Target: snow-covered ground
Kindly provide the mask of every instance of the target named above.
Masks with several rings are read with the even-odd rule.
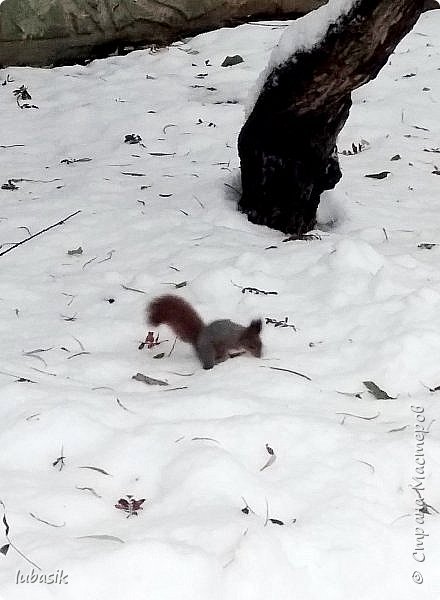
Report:
[[[395,600],[440,598],[440,582],[440,506],[440,392],[429,391],[440,385],[440,12],[425,13],[414,31],[403,41],[377,79],[354,94],[353,110],[339,141],[340,152],[361,148],[361,153],[340,156],[344,179],[322,202],[320,239],[285,242],[281,233],[251,224],[235,209],[239,167],[236,144],[248,96],[285,26],[254,24],[209,33],[157,52],[141,51],[80,66],[52,69],[12,68],[2,72],[0,127],[1,183],[18,189],[0,189],[0,251],[81,209],[66,222],[1,256],[0,309],[0,497],[6,508],[0,547],[12,542],[25,558],[12,547],[0,560],[0,595],[7,600],[18,598],[193,600]],[[244,323],[257,315],[297,327],[264,326],[264,358],[238,357],[203,372],[189,346],[179,341],[169,357],[174,339],[167,327],[160,327],[161,346],[137,349],[146,334],[145,304],[157,294],[174,291],[192,302],[207,320],[226,317]],[[114,505],[128,494],[145,501],[139,515],[129,517]],[[40,107],[19,109],[13,91],[25,85],[32,98],[18,101]],[[162,388],[131,379],[138,372],[170,383]],[[41,568],[32,572],[62,583],[24,583],[33,570],[30,560]],[[370,380],[393,398],[380,400],[366,389]],[[229,68],[219,66],[227,55],[240,54],[245,61]],[[142,137],[142,145],[123,143],[129,134]],[[241,293],[246,286],[278,294]],[[389,170],[384,179],[364,177]]]

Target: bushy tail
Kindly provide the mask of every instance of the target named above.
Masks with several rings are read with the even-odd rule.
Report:
[[[190,343],[195,344],[204,326],[202,319],[189,303],[177,296],[171,295],[164,295],[154,299],[148,306],[148,320],[154,327],[164,323],[168,325],[181,340]]]

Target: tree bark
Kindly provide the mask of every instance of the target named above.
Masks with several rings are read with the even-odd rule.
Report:
[[[314,48],[297,52],[282,64],[274,68],[267,78],[253,109],[239,135],[238,146],[241,163],[242,194],[239,206],[252,222],[300,236],[316,225],[316,212],[322,191],[335,187],[341,176],[336,149],[337,137],[348,116],[351,103],[351,92],[377,76],[398,43],[413,27],[423,9],[423,0],[357,0],[351,10],[338,21],[330,26],[323,38]]]
[[[44,66],[74,63],[105,55],[117,49],[123,51],[123,47],[150,44],[164,45],[188,36],[226,26],[235,25],[260,18],[282,19],[298,17],[324,4],[326,0],[235,0],[5,0],[0,6],[0,67],[15,65]]]

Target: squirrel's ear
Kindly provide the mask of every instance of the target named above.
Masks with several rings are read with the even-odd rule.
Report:
[[[262,320],[260,319],[254,319],[256,320],[252,320],[250,325],[249,328],[253,333],[260,334],[260,333],[262,329]]]

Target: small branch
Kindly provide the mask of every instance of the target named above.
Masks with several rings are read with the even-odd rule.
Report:
[[[54,524],[49,522],[45,520],[40,518],[31,512],[30,511],[29,515],[36,520],[52,527],[57,528],[63,527],[66,525],[66,521],[61,524]]]
[[[196,373],[195,372],[189,373],[182,373],[176,372],[170,371],[172,372],[167,372],[178,376],[189,377],[187,376],[192,376]]]
[[[40,373],[51,376],[57,376],[57,373],[47,371],[39,369],[35,367],[31,367],[31,369]]]
[[[172,353],[173,352],[178,338],[176,336],[175,339],[173,343],[172,347],[168,355],[168,357],[170,357]]]
[[[95,257],[89,260],[82,265],[82,269],[83,269],[88,265],[97,259],[98,257],[95,256]]]
[[[98,472],[104,475],[112,477],[112,475],[103,469],[98,467],[92,466],[80,466],[77,468],[82,469],[86,469]]]
[[[253,293],[256,294],[273,295],[277,295],[278,293],[279,292],[273,291],[271,291],[261,290],[257,288],[247,286],[243,287],[243,286],[237,284],[231,280],[232,285],[240,289],[243,294],[247,292]]]
[[[269,518],[269,507],[267,498],[265,498],[266,508],[266,514],[264,526],[265,527],[267,526]]]
[[[60,455],[56,460],[52,462],[52,466],[54,467],[58,467],[58,468],[60,472],[63,468],[65,464],[64,459],[66,458],[64,455],[64,450],[63,445],[62,443]]]
[[[371,469],[372,473],[375,473],[375,467],[371,464],[367,462],[362,460],[359,460],[357,461],[367,466]]]
[[[7,521],[6,516],[6,507],[3,501],[0,499],[0,504],[3,508],[3,523],[5,527],[5,537],[10,547],[11,547],[26,561],[38,570],[41,571],[41,567],[40,567],[30,559],[22,552],[18,548],[12,541],[9,536],[10,527]]]
[[[145,291],[134,288],[132,288],[123,284],[121,284],[121,287],[126,290],[129,291],[138,292],[136,293],[146,294],[146,292]]]
[[[176,391],[179,390],[188,389],[188,386],[180,386],[182,387],[168,388],[161,391],[166,392]]]
[[[236,187],[235,187],[227,183],[224,183],[224,186],[227,187],[232,190],[239,196],[241,195],[240,189],[239,191]]]
[[[71,337],[77,342],[80,347],[81,351],[84,352],[85,352],[85,348],[84,346],[79,339],[72,335]]]
[[[76,486],[76,489],[83,491],[88,491],[98,498],[99,498],[103,497],[99,495],[93,488],[89,487],[82,487]]]
[[[388,433],[397,432],[403,431],[409,427],[409,425],[404,425],[404,426],[397,428],[393,428],[395,429],[388,430]]]
[[[363,416],[350,413],[342,412],[338,412],[335,414],[346,416],[360,419],[365,420],[373,420],[380,416],[380,412],[377,413],[377,414],[370,417]]]
[[[91,354],[90,352],[86,351],[82,351],[77,353],[76,353],[69,356],[67,359],[71,359],[78,356],[82,355],[86,355]]]
[[[309,381],[312,381],[312,379],[308,376],[299,372],[292,370],[289,369],[276,367],[270,366],[269,367],[263,366],[263,368],[268,368],[274,370],[292,373],[293,374],[295,374]]]
[[[97,262],[99,263],[96,264],[99,264],[106,261],[110,260],[112,258],[113,254],[116,251],[112,250],[108,252],[106,258],[103,259]]]
[[[59,221],[48,227],[41,230],[27,238],[11,246],[7,249],[1,252],[0,253],[0,257],[14,249],[19,246],[44,233],[57,226],[64,224],[67,220],[80,213],[82,210],[78,210]]]
[[[119,398],[116,398],[116,401],[118,405],[119,406],[125,411],[134,414],[138,414],[133,411],[129,409],[121,402]]]

